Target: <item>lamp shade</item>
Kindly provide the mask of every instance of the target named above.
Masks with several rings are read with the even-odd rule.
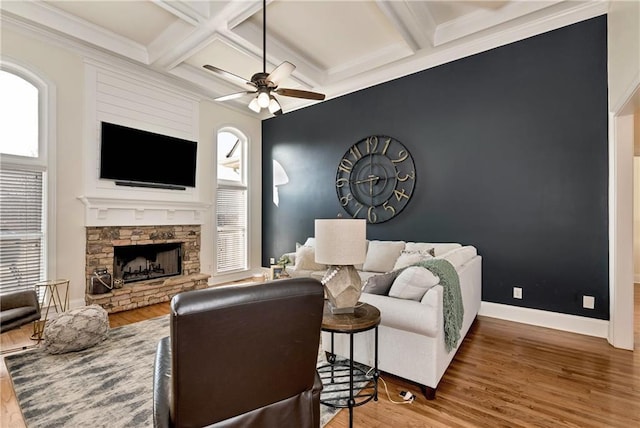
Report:
[[[366,254],[366,220],[362,219],[315,219],[315,259],[317,263],[329,265],[351,265],[364,263]]]

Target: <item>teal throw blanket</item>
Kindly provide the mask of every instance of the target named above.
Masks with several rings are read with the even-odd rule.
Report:
[[[456,347],[460,337],[460,332],[462,325],[464,313],[464,309],[462,300],[459,277],[453,265],[448,261],[444,259],[430,259],[413,264],[417,266],[425,268],[440,278],[440,283],[443,287],[443,309],[445,346],[448,353]]]

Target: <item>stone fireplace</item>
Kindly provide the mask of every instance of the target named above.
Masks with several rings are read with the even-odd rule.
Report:
[[[86,228],[86,304],[99,304],[109,312],[118,312],[170,300],[176,294],[183,291],[206,288],[209,276],[200,272],[200,225],[168,225],[164,226],[111,226]],[[121,281],[122,287],[103,294],[89,294],[90,279],[95,269],[106,268],[115,280]]]

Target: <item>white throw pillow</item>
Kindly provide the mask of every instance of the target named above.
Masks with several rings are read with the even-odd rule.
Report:
[[[308,246],[302,246],[296,251],[295,264],[295,270],[310,270],[314,271],[323,270],[327,268],[327,266],[323,264],[319,264],[315,262],[315,248]]]
[[[403,251],[397,260],[392,270],[398,270],[422,261],[432,259],[433,257],[429,252],[421,251],[411,252]]]
[[[363,271],[378,272],[384,273],[393,270],[395,263],[403,249],[404,249],[405,243],[401,241],[370,241],[365,262],[363,266]]]
[[[400,273],[393,283],[388,295],[391,297],[420,301],[426,292],[431,288],[440,282],[439,277],[435,275],[425,268],[413,266],[407,268]]]

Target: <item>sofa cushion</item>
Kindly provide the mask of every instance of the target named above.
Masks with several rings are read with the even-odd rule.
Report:
[[[372,276],[368,278],[363,288],[363,292],[366,293],[381,295],[388,295],[390,289],[394,281],[400,272],[396,271],[393,271],[385,274]]]
[[[477,255],[477,249],[472,246],[464,246],[450,251],[446,253],[439,257],[448,261],[457,269]]]
[[[403,249],[404,249],[405,243],[401,241],[370,241],[365,261],[363,267],[363,271],[378,272],[384,273],[393,270],[395,263]]]
[[[433,255],[437,257],[450,251],[457,248],[460,248],[462,245],[458,243],[425,243],[407,242],[405,247],[405,251],[420,251],[429,250],[433,249]]]
[[[435,275],[425,268],[416,266],[412,266],[403,270],[394,281],[388,294],[391,297],[420,301],[426,292],[428,290],[439,283],[439,277]]]
[[[101,307],[97,305],[90,305],[77,308],[60,314],[57,318],[46,325],[44,332],[44,344],[43,349],[50,354],[59,354],[74,351],[78,351],[93,346],[102,341],[106,338],[109,330],[109,321],[107,312]]]
[[[415,251],[411,252],[406,250],[401,253],[396,262],[393,269],[395,271],[425,260],[433,258],[432,251]]]
[[[326,265],[317,263],[315,261],[315,248],[308,246],[302,246],[296,251],[295,264],[295,270],[309,270],[316,271],[326,269]]]

